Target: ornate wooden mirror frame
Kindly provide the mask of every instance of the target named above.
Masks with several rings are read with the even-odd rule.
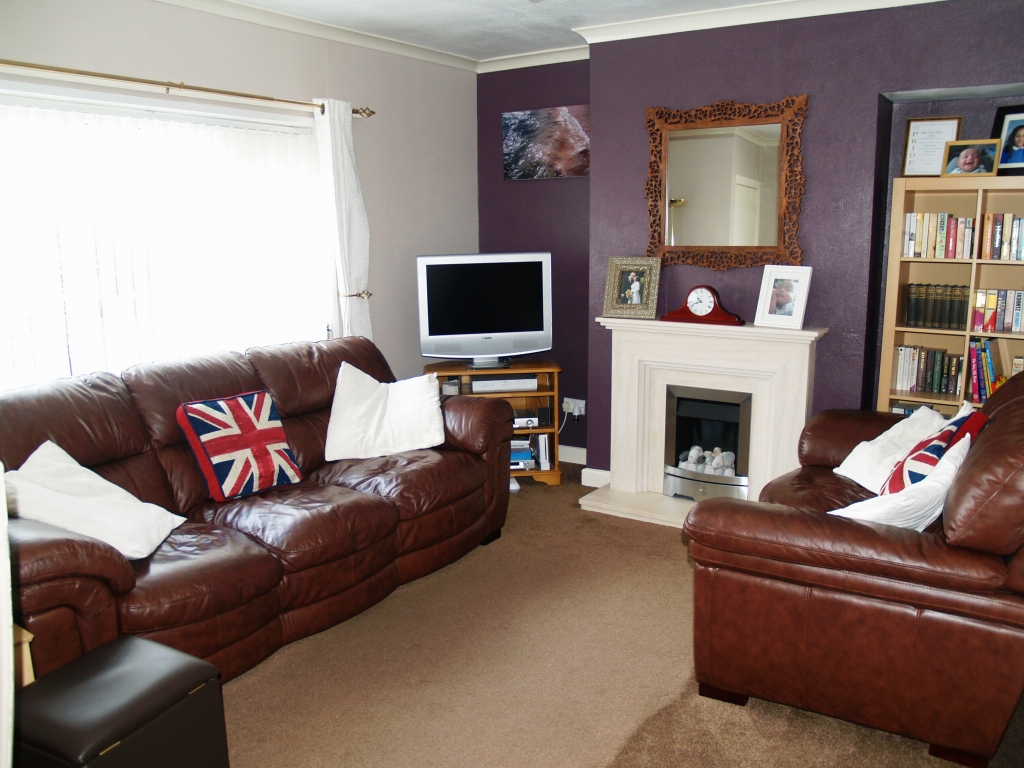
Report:
[[[769,104],[739,104],[727,101],[687,111],[652,108],[646,109],[646,124],[651,138],[651,153],[645,195],[648,202],[650,233],[646,256],[662,258],[662,266],[677,264],[692,264],[720,271],[741,267],[775,264],[801,265],[802,253],[798,241],[798,219],[806,181],[802,166],[801,145],[802,124],[807,112],[807,95],[798,95]],[[676,130],[781,123],[778,222],[778,244],[773,246],[666,246],[665,217],[667,203],[666,174],[669,134]]]

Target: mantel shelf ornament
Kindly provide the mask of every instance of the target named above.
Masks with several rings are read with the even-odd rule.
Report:
[[[772,264],[801,265],[802,253],[798,240],[798,222],[806,180],[803,170],[801,151],[802,124],[807,112],[808,95],[798,95],[768,104],[741,104],[725,101],[687,111],[678,111],[660,107],[646,109],[646,123],[651,142],[649,172],[645,193],[649,211],[650,233],[646,256],[661,258],[662,265],[691,264],[721,271],[735,268]],[[778,211],[777,245],[721,246],[666,245],[666,214],[671,210],[667,195],[668,142],[670,133],[681,130],[736,127],[780,123]]]

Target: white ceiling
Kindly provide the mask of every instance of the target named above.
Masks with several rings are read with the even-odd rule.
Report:
[[[301,18],[404,42],[437,51],[454,54],[479,61],[499,57],[582,46],[588,43],[574,28],[606,24],[750,4],[751,0],[542,0],[538,2],[527,0],[245,0],[245,4]]]
[[[586,58],[589,43],[751,23],[942,1],[938,0],[160,0],[249,21],[381,49],[469,69],[483,71]]]

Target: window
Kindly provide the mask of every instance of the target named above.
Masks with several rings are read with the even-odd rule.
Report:
[[[118,372],[136,363],[281,342],[324,338],[332,318],[333,263],[324,246],[317,150],[311,127],[271,125],[97,108],[77,104],[25,103],[0,104],[0,390],[98,370]]]

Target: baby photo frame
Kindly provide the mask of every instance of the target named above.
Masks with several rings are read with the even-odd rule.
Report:
[[[775,265],[767,265],[764,270],[754,325],[796,329],[801,329],[809,295],[812,268]]]

